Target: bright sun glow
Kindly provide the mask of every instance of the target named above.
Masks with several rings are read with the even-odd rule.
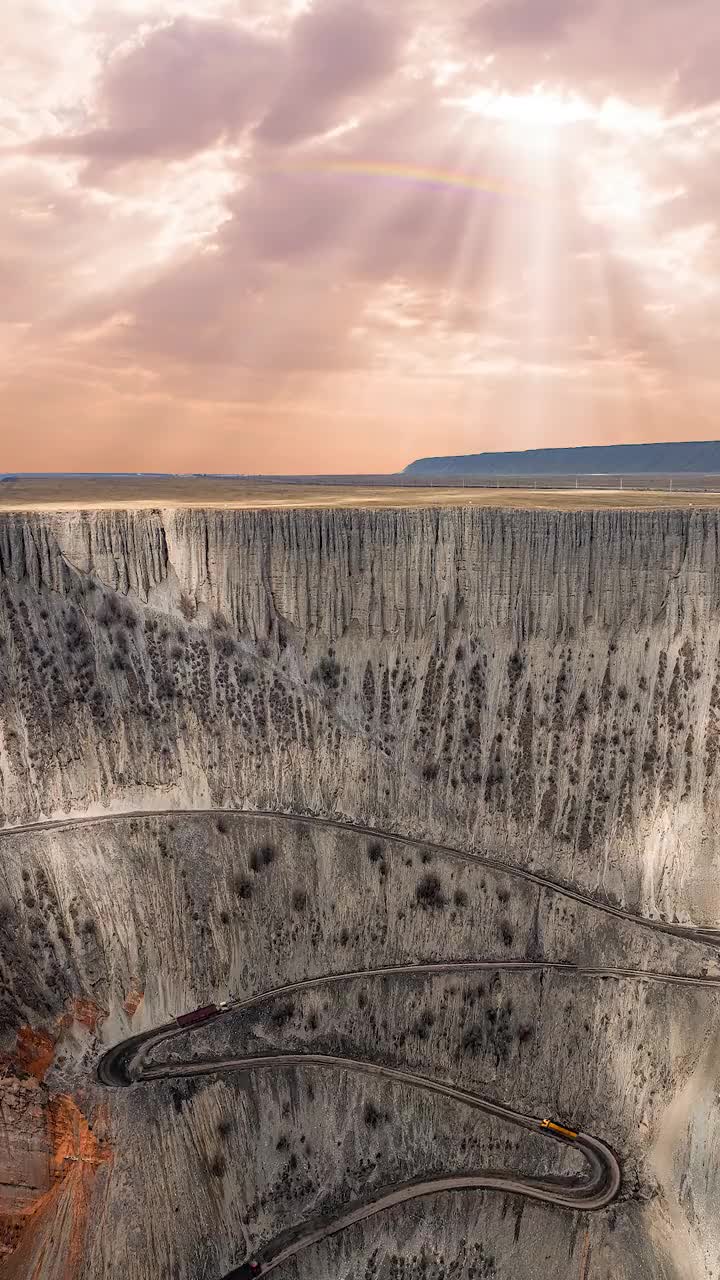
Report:
[[[461,100],[459,104],[474,113],[486,118],[537,128],[560,127],[579,123],[593,117],[592,108],[578,96],[550,92],[538,84],[531,92],[523,94],[500,93],[484,90]]]
[[[482,90],[461,99],[453,99],[447,101],[483,118],[538,131],[554,131],[580,124],[593,124],[601,131],[609,134],[656,136],[662,133],[667,123],[659,112],[630,104],[618,98],[608,97],[598,104],[594,104],[577,94],[549,90],[542,84],[537,84],[528,92],[519,94],[489,90]]]

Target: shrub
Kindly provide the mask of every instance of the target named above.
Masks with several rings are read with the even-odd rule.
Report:
[[[475,1023],[465,1029],[462,1040],[462,1044],[463,1050],[474,1054],[480,1052],[484,1048],[485,1042],[485,1030],[483,1024],[479,1023]]]
[[[176,698],[177,692],[174,682],[171,676],[167,675],[161,675],[157,682],[156,689],[157,697],[159,701],[171,701]]]
[[[508,661],[508,672],[511,682],[517,681],[523,669],[523,660],[521,655],[516,650],[510,657]]]
[[[334,658],[322,657],[311,673],[311,677],[314,681],[322,683],[327,690],[334,690],[338,688],[341,670],[340,666]]]
[[[275,848],[269,844],[265,844],[253,850],[250,855],[249,864],[252,871],[257,874],[265,867],[271,865],[275,858],[276,854]]]
[[[132,608],[125,602],[120,600],[116,595],[104,597],[96,612],[96,618],[100,623],[108,628],[116,624],[132,630],[137,626],[137,618]]]
[[[376,1128],[387,1120],[387,1114],[382,1112],[371,1102],[366,1102],[364,1109],[363,1116],[365,1124],[372,1128]]]
[[[234,886],[236,894],[241,900],[249,900],[252,896],[252,885],[249,879],[244,876],[237,876],[234,882]]]
[[[117,620],[118,616],[116,606],[114,599],[111,597],[103,600],[96,612],[96,618],[101,625],[109,627]]]
[[[271,1012],[269,1016],[270,1023],[275,1027],[282,1027],[294,1016],[295,1010],[294,1002],[288,1000],[280,1002]]]
[[[446,899],[442,891],[441,881],[436,874],[427,874],[416,887],[416,901],[424,910],[435,909],[442,909],[446,904]]]
[[[427,1040],[429,1036],[430,1030],[433,1026],[435,1022],[435,1017],[431,1010],[425,1010],[415,1024],[413,1028],[414,1033],[423,1041]]]

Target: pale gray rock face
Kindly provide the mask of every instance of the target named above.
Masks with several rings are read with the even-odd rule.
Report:
[[[0,517],[0,792],[1,1023],[13,1115],[28,1096],[28,1132],[13,1124],[30,1190],[10,1189],[13,1224],[41,1197],[34,1228],[0,1266],[0,1277],[215,1280],[284,1229],[387,1184],[419,1175],[487,1168],[563,1176],[578,1172],[571,1150],[396,1083],[310,1067],[151,1084],[109,1094],[94,1083],[94,1066],[103,1047],[207,1001],[268,990],[305,977],[436,960],[526,959],[700,976],[720,974],[715,949],[623,920],[517,876],[414,843],[425,840],[531,872],[660,922],[720,925],[720,843],[716,775],[720,770],[720,518],[713,513],[488,511],[470,508],[410,511],[124,511]],[[718,1280],[717,1202],[720,1131],[717,990],[541,971],[356,979],[280,998],[175,1041],[164,1057],[308,1051],[372,1060],[457,1084],[539,1116],[556,1115],[604,1138],[622,1159],[624,1190],[610,1211],[585,1216],[492,1193],[445,1194],[388,1212],[308,1250],[276,1275],[373,1280],[530,1280],[535,1277]],[[25,1027],[52,1042],[41,1085],[17,1061]],[[70,1099],[93,1129],[66,1152],[57,1099]],[[38,1167],[48,1146],[74,1159],[43,1181]],[[304,814],[375,829],[377,835],[296,820]],[[37,1093],[52,1116],[45,1138]]]

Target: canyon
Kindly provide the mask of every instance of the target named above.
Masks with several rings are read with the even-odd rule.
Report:
[[[357,1222],[278,1264],[275,1276],[377,1280],[526,1280],[555,1273],[578,1280],[719,1280],[716,1198],[720,1128],[718,1036],[720,891],[720,513],[713,509],[520,510],[478,502],[445,506],[252,509],[155,508],[0,512],[0,1037],[3,1143],[0,1158],[0,1276],[5,1280],[222,1280],[281,1235],[403,1181],[492,1169],[549,1181],[578,1178],[582,1163],[574,1147],[394,1079],[392,1071],[445,1082],[533,1117],[552,1117],[603,1140],[623,1171],[614,1203],[591,1214],[492,1189],[438,1192]],[[297,1062],[272,1071],[247,1067],[104,1088],[96,1067],[108,1049],[197,1007],[263,995],[265,999],[182,1033],[157,1063],[298,1054],[380,1064],[387,1076]],[[290,996],[283,988],[317,978]]]

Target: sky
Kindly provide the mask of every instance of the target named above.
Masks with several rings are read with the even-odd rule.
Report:
[[[715,0],[116,0],[6,0],[0,59],[0,470],[134,470],[296,473],[397,471],[417,456],[543,446],[720,437],[720,4]]]

